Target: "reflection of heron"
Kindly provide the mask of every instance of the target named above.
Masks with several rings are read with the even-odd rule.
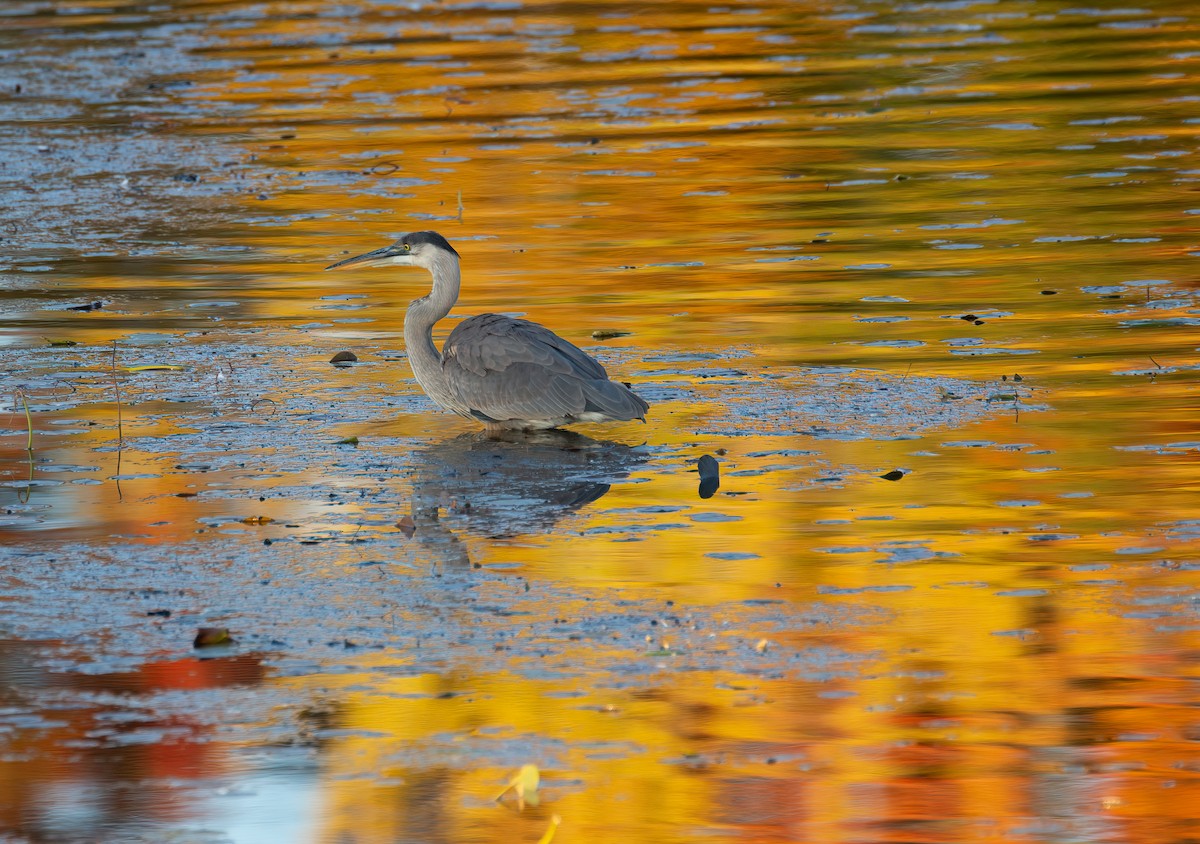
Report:
[[[438,233],[426,231],[406,234],[391,245],[331,264],[327,269],[358,264],[375,265],[394,264],[424,267],[433,275],[432,292],[412,302],[406,312],[404,332],[408,355],[417,381],[428,396],[442,408],[483,423],[488,431],[546,429],[579,422],[643,420],[649,405],[621,383],[610,381],[604,367],[577,347],[535,323],[495,314],[481,314],[458,323],[439,353],[431,335],[434,324],[447,315],[459,296],[461,274],[458,252]]]
[[[461,526],[469,533],[494,539],[549,531],[562,518],[607,494],[611,482],[625,477],[646,459],[645,453],[617,443],[597,441],[571,432],[552,431],[527,434],[489,435],[485,433],[469,433],[433,445],[414,454],[413,517],[419,539],[422,526],[439,522],[439,510],[444,510],[448,521]]]

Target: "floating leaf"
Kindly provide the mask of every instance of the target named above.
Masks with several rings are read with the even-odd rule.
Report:
[[[523,810],[526,804],[535,808],[539,803],[538,787],[540,782],[540,775],[538,767],[533,764],[524,764],[517,773],[495,799],[499,802],[509,791],[513,791],[516,796],[519,811]]]
[[[198,629],[193,644],[194,648],[200,648],[224,644],[231,644],[233,640],[227,628],[203,627]]]
[[[561,823],[561,817],[555,813],[551,819],[550,826],[536,844],[550,844],[554,837],[558,827]]]
[[[769,642],[766,638],[762,638],[755,646],[755,650],[760,654],[765,653],[769,646]]]
[[[272,523],[274,520],[270,517],[259,515],[243,518],[242,523],[249,525],[262,525]]]
[[[617,330],[596,330],[592,332],[591,337],[596,340],[606,340],[626,336],[630,336],[633,332]]]
[[[905,476],[905,473],[899,470],[892,470],[880,476],[882,479],[890,481],[897,481],[901,479]]]
[[[407,539],[411,539],[415,535],[416,529],[415,523],[411,516],[406,515],[397,522],[395,526],[402,532]]]
[[[52,339],[43,337],[51,347],[73,347],[79,345],[76,341],[65,339]]]
[[[180,365],[154,364],[150,365],[143,365],[122,367],[123,371],[132,372],[157,371],[180,371],[186,368]]]
[[[359,444],[359,440],[356,436],[352,436],[343,439],[336,442],[336,444],[341,445],[352,445],[356,446]]]

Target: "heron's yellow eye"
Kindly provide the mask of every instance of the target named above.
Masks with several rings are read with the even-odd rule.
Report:
[[[407,243],[406,242],[403,246],[404,251],[411,251],[411,246]]]

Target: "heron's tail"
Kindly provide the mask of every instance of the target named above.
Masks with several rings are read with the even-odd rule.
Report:
[[[594,379],[585,386],[585,412],[600,413],[613,420],[622,421],[636,419],[643,421],[649,408],[648,403],[639,397],[623,384],[605,379]]]

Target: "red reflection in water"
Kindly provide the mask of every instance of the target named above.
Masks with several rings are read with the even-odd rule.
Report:
[[[222,721],[219,711],[180,711],[177,699],[160,709],[153,698],[164,693],[258,686],[265,676],[262,654],[240,654],[210,658],[173,659],[146,663],[133,671],[107,674],[52,673],[43,667],[48,651],[61,655],[62,642],[0,640],[0,831],[34,838],[92,833],[129,824],[179,819],[192,801],[182,799],[187,782],[220,778],[230,766],[221,746],[209,739]]]

